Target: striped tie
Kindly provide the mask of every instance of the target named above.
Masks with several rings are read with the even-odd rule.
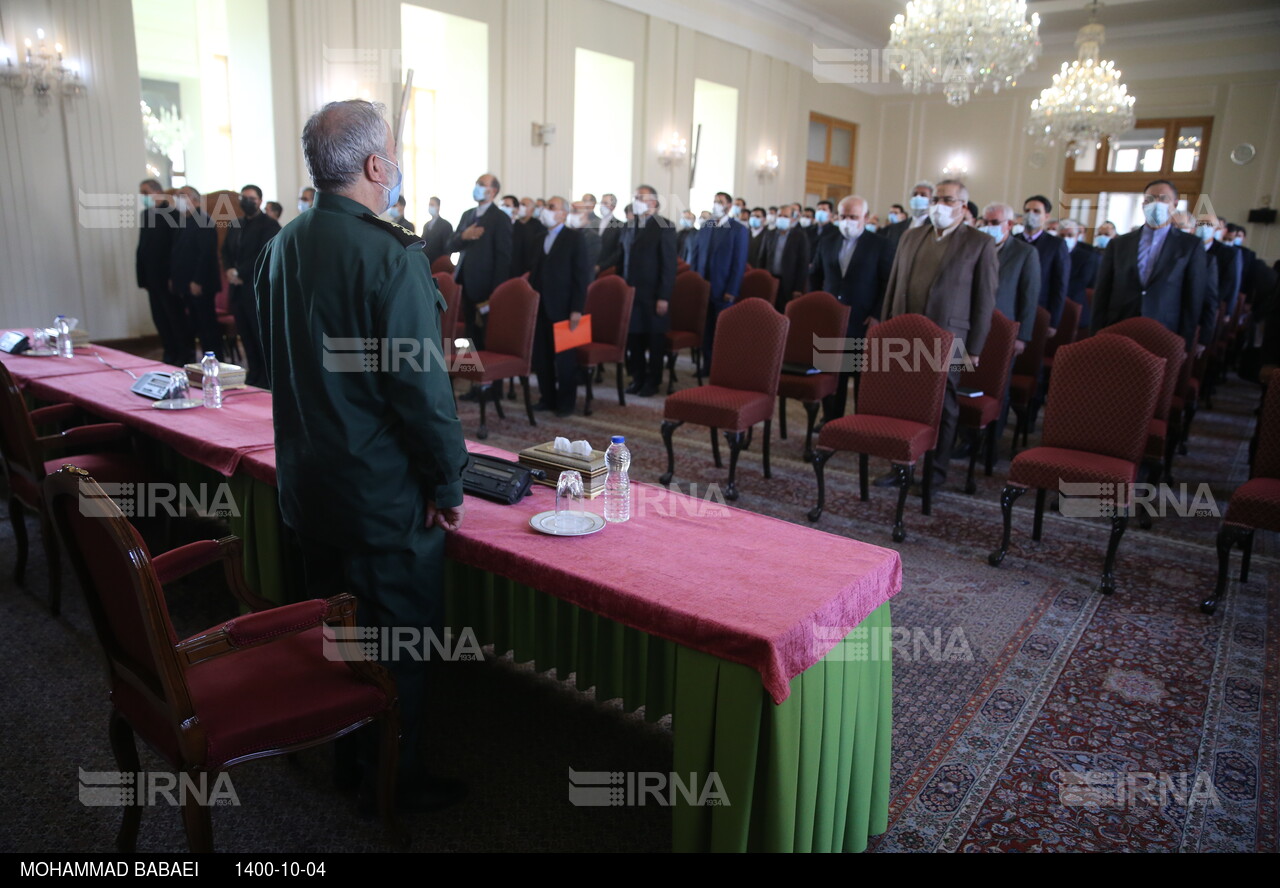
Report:
[[[1150,227],[1144,226],[1140,239],[1138,250],[1138,268],[1141,282],[1145,287],[1148,281],[1150,267],[1150,256],[1154,237]]]

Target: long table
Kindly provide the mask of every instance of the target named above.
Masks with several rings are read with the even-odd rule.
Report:
[[[691,805],[679,795],[673,809],[674,850],[862,850],[887,824],[892,672],[889,659],[866,657],[868,634],[889,631],[889,599],[902,588],[898,553],[649,485],[633,487],[634,519],[587,537],[568,539],[543,536],[528,527],[529,516],[554,506],[554,492],[540,486],[518,506],[503,506],[468,496],[465,525],[448,539],[446,599],[449,625],[470,627],[480,641],[563,676],[574,673],[579,688],[595,687],[598,699],[622,698],[628,710],[643,706],[647,719],[674,716],[674,775],[704,785],[713,773],[729,804]],[[239,509],[232,528],[246,540],[246,573],[262,593],[283,598],[304,594],[288,556],[277,506],[269,392],[253,389],[230,391],[220,411],[159,412],[129,390],[131,378],[78,354],[75,359],[1,358],[33,399],[74,403],[90,413],[128,425],[178,456],[172,468],[186,476],[229,479]],[[138,373],[164,366],[95,346],[105,360]],[[511,456],[470,441],[470,451]]]

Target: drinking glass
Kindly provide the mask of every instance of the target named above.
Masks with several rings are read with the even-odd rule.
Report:
[[[581,474],[575,470],[566,470],[561,472],[557,483],[556,494],[555,527],[557,531],[564,533],[576,533],[588,529],[589,523],[583,504],[584,490]]]

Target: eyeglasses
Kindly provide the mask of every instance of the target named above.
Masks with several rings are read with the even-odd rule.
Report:
[[[1004,220],[1000,219],[982,219],[980,221],[982,225],[989,226],[998,226],[1004,224]]]
[[[931,204],[943,203],[949,206],[963,206],[966,202],[957,197],[951,196],[943,197],[935,196],[930,200]]]
[[[1169,203],[1173,203],[1176,199],[1174,196],[1167,194],[1154,195],[1150,194],[1144,194],[1142,200],[1143,206],[1148,205],[1154,202]]]

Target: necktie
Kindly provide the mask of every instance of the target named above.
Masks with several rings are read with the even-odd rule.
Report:
[[[1150,266],[1150,256],[1154,237],[1150,228],[1144,226],[1140,239],[1138,250],[1138,267],[1141,283],[1145,286],[1148,281]]]
[[[842,245],[839,255],[840,266],[842,275],[847,274],[848,267],[857,241],[851,238],[845,238]]]

